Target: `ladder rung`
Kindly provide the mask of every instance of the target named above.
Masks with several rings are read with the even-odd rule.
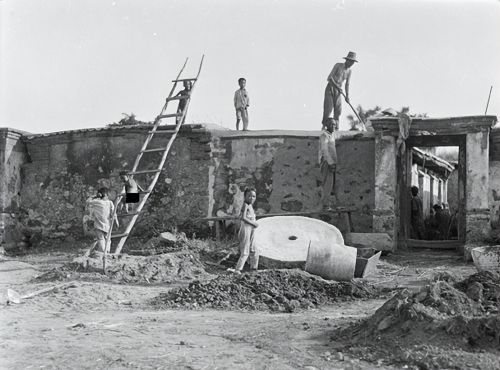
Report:
[[[111,238],[120,238],[125,237],[129,235],[128,233],[120,233],[122,234],[117,234],[111,235]]]
[[[137,193],[142,194],[148,194],[151,192],[146,190],[144,191],[140,191]]]
[[[166,101],[181,100],[187,99],[191,97],[190,96],[189,94],[187,95],[183,95],[171,97],[166,99]]]
[[[150,149],[146,149],[140,152],[144,153],[149,152],[165,151],[168,148],[154,148]]]
[[[117,214],[117,217],[124,217],[137,215],[141,213],[142,212],[132,212],[128,213],[123,213]]]
[[[177,117],[181,117],[182,115],[182,113],[176,113],[174,114],[170,114],[160,115],[156,118],[159,119],[170,118]]]
[[[127,173],[130,175],[143,174],[152,173],[161,172],[161,169],[155,169],[153,170],[146,170],[131,172]]]
[[[180,79],[172,80],[172,82],[176,82],[191,81],[195,81],[198,79],[196,78],[187,78],[185,79]]]

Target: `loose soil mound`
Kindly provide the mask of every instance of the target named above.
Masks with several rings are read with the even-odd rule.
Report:
[[[441,274],[429,285],[417,293],[411,293],[407,290],[403,290],[390,299],[369,318],[353,325],[335,334],[332,339],[337,340],[348,340],[350,346],[355,346],[366,359],[377,360],[372,357],[386,357],[392,362],[416,365],[420,368],[470,368],[471,361],[481,368],[500,369],[500,317],[499,313],[500,303],[500,276],[484,272],[475,274],[460,282],[455,282],[455,278],[448,274]],[[450,355],[454,351],[462,351],[461,355]],[[479,350],[483,352],[479,358],[474,357]],[[351,348],[351,352],[356,352],[356,348]],[[374,346],[366,345],[373,342]]]
[[[371,298],[377,293],[372,287],[361,282],[330,282],[300,270],[267,270],[239,275],[224,275],[207,282],[195,281],[187,287],[173,290],[167,293],[162,294],[153,300],[152,304],[162,308],[208,308],[258,310],[268,310],[276,312],[292,312],[301,308],[312,308],[339,300],[345,300],[355,298]]]
[[[152,255],[177,252],[190,249],[190,245],[189,241],[184,234],[174,234],[166,232],[158,236],[154,237],[143,243],[132,243],[126,244],[123,252],[130,255]]]
[[[129,283],[169,283],[204,278],[209,276],[205,270],[202,263],[199,258],[197,253],[186,251],[179,251],[179,252],[148,256],[112,255],[107,255],[106,266],[106,277],[114,281]],[[38,277],[37,281],[44,281],[74,279],[79,277],[86,281],[86,278],[102,280],[103,276],[99,275],[102,271],[102,254],[98,253],[94,258],[87,258],[81,257],[77,259],[72,263],[50,271]]]

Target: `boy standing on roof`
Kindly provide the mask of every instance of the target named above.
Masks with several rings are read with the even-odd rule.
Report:
[[[128,203],[139,203],[139,191],[144,191],[135,181],[135,180],[130,177],[127,171],[120,171],[120,177],[124,185],[122,193],[125,193],[125,197],[122,200],[122,208],[124,204],[125,209],[125,213],[129,213],[129,208]]]
[[[182,97],[179,101],[177,112],[178,115],[182,114],[186,108],[188,97],[192,88],[192,81],[188,80],[184,80],[183,83],[184,89],[180,91],[179,92],[176,96],[177,97]],[[179,117],[176,117],[176,124],[178,124],[181,118],[181,116],[177,116]],[[184,123],[186,116],[184,115],[182,124],[185,124]]]
[[[235,92],[234,97],[234,104],[236,111],[236,130],[239,130],[239,125],[240,121],[243,121],[243,131],[248,131],[249,116],[248,118],[249,97],[248,93],[245,88],[246,84],[246,78],[239,78],[238,81],[240,88]]]
[[[323,116],[322,121],[323,127],[327,121],[332,120],[331,115],[333,110],[334,130],[338,130],[339,124],[339,119],[341,112],[341,105],[342,85],[345,81],[345,99],[349,104],[349,88],[351,73],[350,67],[356,62],[356,53],[350,51],[346,57],[344,57],[345,61],[344,63],[336,63],[328,77],[328,82],[325,89],[324,98]]]

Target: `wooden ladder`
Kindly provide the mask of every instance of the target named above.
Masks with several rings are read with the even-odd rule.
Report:
[[[118,205],[126,194],[122,193],[117,196],[114,203],[115,206],[112,221],[115,217],[122,218],[130,218],[124,232],[113,234],[113,220],[111,223],[111,227],[106,239],[106,245],[103,262],[103,269],[105,269],[105,260],[106,252],[112,241],[118,240],[114,253],[119,255],[133,227],[156,184],[162,171],[170,149],[176,137],[185,118],[194,87],[199,77],[202,68],[204,56],[202,56],[197,74],[195,78],[179,79],[188,61],[187,58],[173,83],[172,88],[160,113],[155,119],[153,129],[149,131],[145,141],[136,159],[132,169],[128,174],[132,178],[136,175],[143,175],[154,174],[153,178],[145,191],[139,193],[144,195],[133,212],[121,214],[117,213]],[[147,170],[138,170],[142,158],[145,153],[163,153],[158,168]],[[153,148],[148,147],[155,134],[162,134],[167,133],[171,134],[169,141],[165,147]],[[187,100],[183,110],[174,114],[165,114],[169,102],[183,99]],[[191,81],[192,83],[191,89],[187,95],[173,95],[178,82]],[[173,131],[169,130],[158,130],[161,120],[173,118],[177,121]]]

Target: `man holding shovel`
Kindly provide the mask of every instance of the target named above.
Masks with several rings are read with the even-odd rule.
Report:
[[[345,58],[344,56],[345,62],[341,63],[336,63],[328,77],[328,83],[325,90],[324,99],[323,116],[322,123],[324,128],[326,126],[327,122],[332,121],[331,115],[333,110],[333,119],[334,129],[338,131],[339,123],[339,119],[341,112],[341,96],[343,96],[348,104],[350,104],[349,97],[349,86],[351,74],[350,68],[356,61],[356,53],[350,51]],[[342,90],[342,86],[345,81],[345,95]]]

